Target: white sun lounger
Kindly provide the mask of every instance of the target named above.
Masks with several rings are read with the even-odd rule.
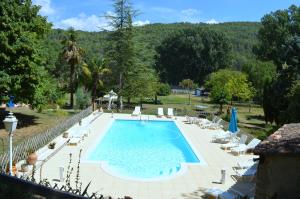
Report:
[[[167,116],[168,118],[172,118],[174,116],[173,109],[174,108],[168,108],[168,112]]]
[[[164,115],[163,108],[159,107],[161,108],[158,108],[158,117],[163,117]]]
[[[137,116],[141,114],[141,107],[140,106],[136,106],[134,112],[133,110],[132,116]]]
[[[238,199],[244,196],[244,194],[240,193],[239,192],[232,189],[225,191],[222,190],[218,188],[209,188],[211,189],[207,189],[203,191],[206,196],[211,196],[212,198],[227,199]]]
[[[214,117],[212,121],[210,121],[208,120],[202,123],[200,123],[200,127],[203,128],[207,128],[217,130],[217,129],[221,129],[223,126],[222,127],[221,122],[224,121],[220,118],[216,117]]]
[[[201,128],[203,129],[210,125],[211,123],[212,122],[207,119],[204,119],[200,118],[198,119],[196,124]]]
[[[232,133],[230,131],[226,131],[226,132],[222,130],[221,129],[218,133],[213,136],[212,141],[212,142],[219,143],[228,143],[232,138]]]
[[[225,150],[227,150],[234,147],[237,147],[242,144],[246,144],[245,143],[247,139],[247,135],[244,135],[244,134],[240,137],[242,138],[237,139],[237,137],[233,138],[229,143],[224,144],[223,143],[220,147]]]
[[[223,128],[223,125],[221,124],[223,120],[221,118],[215,122],[214,122],[207,128],[216,129],[214,130],[219,129]]]
[[[198,119],[199,118],[195,117],[186,116],[186,120],[188,124],[193,124],[197,123]]]
[[[231,149],[232,153],[234,153],[238,155],[242,153],[244,154],[245,153],[249,150],[254,149],[261,141],[261,140],[254,138],[253,140],[246,145],[247,144],[242,144],[237,147],[235,147]]]

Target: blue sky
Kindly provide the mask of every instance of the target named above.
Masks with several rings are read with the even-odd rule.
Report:
[[[260,21],[261,17],[266,14],[279,9],[285,9],[294,4],[300,7],[300,0],[131,0],[135,9],[139,10],[140,13],[134,21],[134,25],[142,25],[152,23],[163,23],[184,22],[199,23],[197,22],[216,23],[236,21]],[[109,28],[107,24],[107,20],[103,17],[105,14],[113,11],[112,4],[113,0],[33,0],[33,3],[42,6],[40,14],[48,17],[48,20],[53,23],[55,28],[61,28],[65,29],[71,26],[76,29],[90,31],[98,31],[104,28]]]

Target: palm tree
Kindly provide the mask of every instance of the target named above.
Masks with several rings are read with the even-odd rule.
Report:
[[[104,59],[98,60],[94,59],[91,64],[87,65],[88,64],[83,64],[82,70],[85,77],[86,85],[90,85],[90,88],[89,88],[92,92],[92,104],[93,110],[95,109],[94,104],[95,104],[95,100],[97,97],[97,90],[98,88],[103,86],[103,83],[104,85],[102,78],[104,77],[102,76],[111,72],[111,70],[106,66],[108,65],[106,60]]]
[[[69,82],[70,96],[70,108],[73,108],[74,104],[74,100],[75,84],[75,72],[76,66],[78,66],[81,62],[83,54],[83,50],[77,44],[76,39],[77,41],[77,37],[76,33],[73,28],[70,28],[68,31],[68,37],[63,40],[62,43],[63,44],[62,57],[70,67],[70,78]]]

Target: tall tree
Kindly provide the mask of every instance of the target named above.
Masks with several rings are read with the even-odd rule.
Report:
[[[23,1],[15,0],[1,0],[0,5],[0,68],[1,94],[4,90],[6,94],[14,95],[17,101],[21,101],[27,103],[33,103],[34,100],[37,104],[39,100],[35,98],[37,89],[43,81],[43,76],[44,70],[41,53],[43,50],[39,44],[48,31],[50,30],[51,24],[47,23],[46,18],[39,15],[38,14],[40,7],[38,6],[34,6],[30,0]]]
[[[250,82],[249,82],[246,74],[239,72],[233,72],[233,74],[234,76],[229,79],[225,86],[226,89],[230,95],[231,105],[233,104],[233,100],[242,101],[247,101],[253,98],[255,91]]]
[[[116,75],[114,79],[118,89],[119,97],[123,90],[128,73],[134,65],[134,50],[133,41],[132,22],[132,18],[136,15],[129,0],[114,0],[114,14],[105,16],[110,20],[110,24],[113,30],[109,36],[109,46],[107,50],[107,55],[109,58],[110,62],[109,64],[113,73],[111,73]]]
[[[228,39],[222,32],[215,31],[208,29],[196,28],[194,29],[184,29],[173,34],[165,39],[157,48],[157,52],[155,68],[158,72],[162,81],[170,84],[177,85],[183,79],[189,78],[198,83],[203,83],[207,75],[219,69],[224,68],[228,65],[230,60],[231,46]]]
[[[225,104],[230,100],[232,104],[233,99],[234,100],[241,100],[243,101],[250,100],[254,95],[255,90],[254,89],[248,81],[246,74],[243,73],[238,71],[234,71],[226,69],[223,69],[211,74],[207,82],[206,83],[206,87],[211,90],[210,91],[210,96],[213,102],[218,103],[220,106],[220,111],[222,114],[222,109],[224,104]]]
[[[268,83],[276,77],[276,66],[272,63],[274,62],[264,62],[257,60],[253,60],[251,59],[242,65],[242,72],[246,73],[248,76],[249,81],[251,82],[256,91],[256,94],[254,98],[255,101],[261,104],[263,100],[263,91],[266,83]]]
[[[128,83],[125,86],[122,92],[122,95],[130,99],[131,98],[139,98],[140,100],[140,105],[142,108],[142,102],[145,97],[152,97],[156,94],[158,87],[158,79],[154,70],[148,68],[144,66],[138,66],[131,70],[128,74],[127,79]]]
[[[282,67],[286,60],[286,49],[285,45],[291,37],[296,35],[300,35],[300,19],[299,15],[300,11],[300,7],[293,5],[287,9],[283,10],[278,10],[265,15],[261,20],[262,25],[258,33],[258,37],[259,43],[255,46],[254,51],[258,58],[262,60],[273,61],[279,71],[283,69]]]
[[[69,66],[69,82],[70,102],[70,108],[73,108],[74,104],[75,81],[75,75],[76,67],[78,67],[82,60],[83,53],[83,49],[78,46],[77,41],[77,36],[75,30],[71,27],[68,31],[68,36],[62,40],[63,47],[62,51],[61,56],[66,62]]]
[[[290,97],[291,89],[293,88],[294,82],[298,80],[300,75],[300,41],[299,37],[300,33],[300,7],[293,5],[288,8],[288,9],[276,11],[266,15],[262,19],[262,26],[259,32],[258,37],[259,41],[254,50],[258,58],[268,61],[272,61],[277,67],[277,75],[269,85],[265,86],[264,95],[264,109],[266,118],[266,122],[270,122],[274,121],[279,125],[283,124],[288,121],[287,118],[290,118],[290,112],[287,111],[287,108],[291,102],[290,100],[295,98]],[[269,92],[272,90],[277,92]]]
[[[93,110],[95,109],[94,104],[95,106],[95,100],[97,96],[97,90],[101,87],[103,87],[103,79],[102,79],[104,75],[110,73],[110,69],[107,66],[107,62],[104,58],[100,60],[95,59],[89,64],[83,64],[83,68],[82,69],[85,79],[85,85],[91,90],[92,94],[92,104]]]

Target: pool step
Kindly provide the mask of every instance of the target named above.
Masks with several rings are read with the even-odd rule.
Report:
[[[168,169],[170,170],[164,171],[160,171],[159,174],[161,176],[165,176],[166,174],[169,175],[176,173],[180,170],[181,166],[179,165],[173,168]]]

